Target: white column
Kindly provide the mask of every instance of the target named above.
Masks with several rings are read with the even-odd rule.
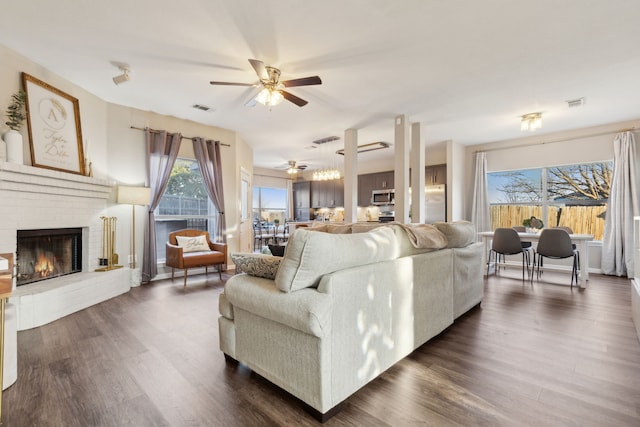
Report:
[[[411,174],[411,222],[416,223],[425,223],[425,196],[424,192],[425,186],[425,143],[420,134],[421,128],[421,123],[413,123],[411,126],[411,154],[410,158]]]
[[[409,223],[409,158],[410,150],[409,125],[405,115],[400,115],[395,118],[395,134],[394,138],[395,150],[394,172],[395,192],[395,220],[404,223]]]
[[[346,129],[344,139],[344,218],[345,222],[357,222],[357,168],[357,129]]]

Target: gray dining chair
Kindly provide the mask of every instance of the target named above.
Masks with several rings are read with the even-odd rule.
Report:
[[[534,249],[531,242],[526,241],[522,241],[521,244],[523,250],[526,250],[527,264],[528,268],[530,265],[533,257],[534,251]],[[522,232],[522,233],[526,232],[526,227],[524,226],[513,226],[512,228],[518,232]]]
[[[574,247],[568,232],[561,228],[548,228],[543,230],[540,236],[534,256],[534,270],[537,265],[536,276],[539,279],[541,273],[540,268],[542,265],[545,257],[552,259],[564,259],[573,257],[573,263],[571,277],[571,288],[575,279],[578,284],[578,275],[579,269],[578,256],[578,252]]]
[[[522,253],[522,279],[525,280],[525,268],[528,275],[531,275],[529,268],[528,255],[527,257],[528,250],[523,248],[521,240],[516,230],[512,228],[497,228],[494,232],[491,250],[490,248],[487,264],[487,275],[489,274],[489,270],[492,257],[494,254],[494,268],[497,274],[499,268],[498,257],[500,255],[504,256]]]

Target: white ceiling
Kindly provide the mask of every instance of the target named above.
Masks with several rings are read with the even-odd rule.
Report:
[[[359,144],[382,140],[393,143],[393,118],[401,113],[422,125],[422,134],[429,146],[449,139],[465,145],[522,137],[518,117],[529,112],[543,111],[542,134],[640,118],[639,75],[640,1],[636,0],[450,0],[321,0],[122,0],[100,1],[72,0],[3,1],[0,42],[107,101],[238,131],[242,138],[254,148],[254,165],[273,168],[291,159],[312,163],[314,152],[307,149],[313,140],[333,135],[343,137],[345,129],[357,127]],[[270,111],[260,105],[251,108],[244,105],[257,89],[231,86],[210,86],[209,80],[253,83],[258,80],[248,61],[251,57],[282,69],[282,80],[319,75],[323,85],[291,88],[290,92],[310,102],[302,109],[286,101]],[[111,78],[119,73],[112,61],[128,63],[132,70],[132,80],[116,87]],[[569,109],[565,101],[582,97],[586,99],[584,107]],[[214,112],[201,112],[190,107],[197,103],[215,108]]]

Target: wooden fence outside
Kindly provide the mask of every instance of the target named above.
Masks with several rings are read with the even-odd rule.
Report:
[[[577,234],[593,234],[595,240],[602,240],[604,229],[604,213],[606,210],[606,206],[563,206],[559,225],[569,227]],[[522,225],[523,220],[532,216],[542,219],[542,206],[514,205],[490,205],[490,212],[492,228],[510,227],[518,225]],[[545,223],[545,227],[556,225],[556,218],[558,210],[558,206],[552,206],[548,208],[547,223]]]

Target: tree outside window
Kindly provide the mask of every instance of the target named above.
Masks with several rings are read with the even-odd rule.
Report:
[[[613,168],[613,161],[559,166],[544,168],[488,173],[488,179],[492,229],[521,225],[523,220],[532,216],[542,219],[546,226],[568,226],[577,234],[593,234],[596,240],[602,240],[604,228],[604,219],[608,201]]]
[[[155,213],[156,223],[157,259],[162,262],[166,257],[165,243],[168,239],[168,235],[174,231],[186,228],[203,230],[215,235],[217,216],[217,212],[210,200],[204,186],[202,175],[195,160],[179,158],[174,165],[164,193]]]

